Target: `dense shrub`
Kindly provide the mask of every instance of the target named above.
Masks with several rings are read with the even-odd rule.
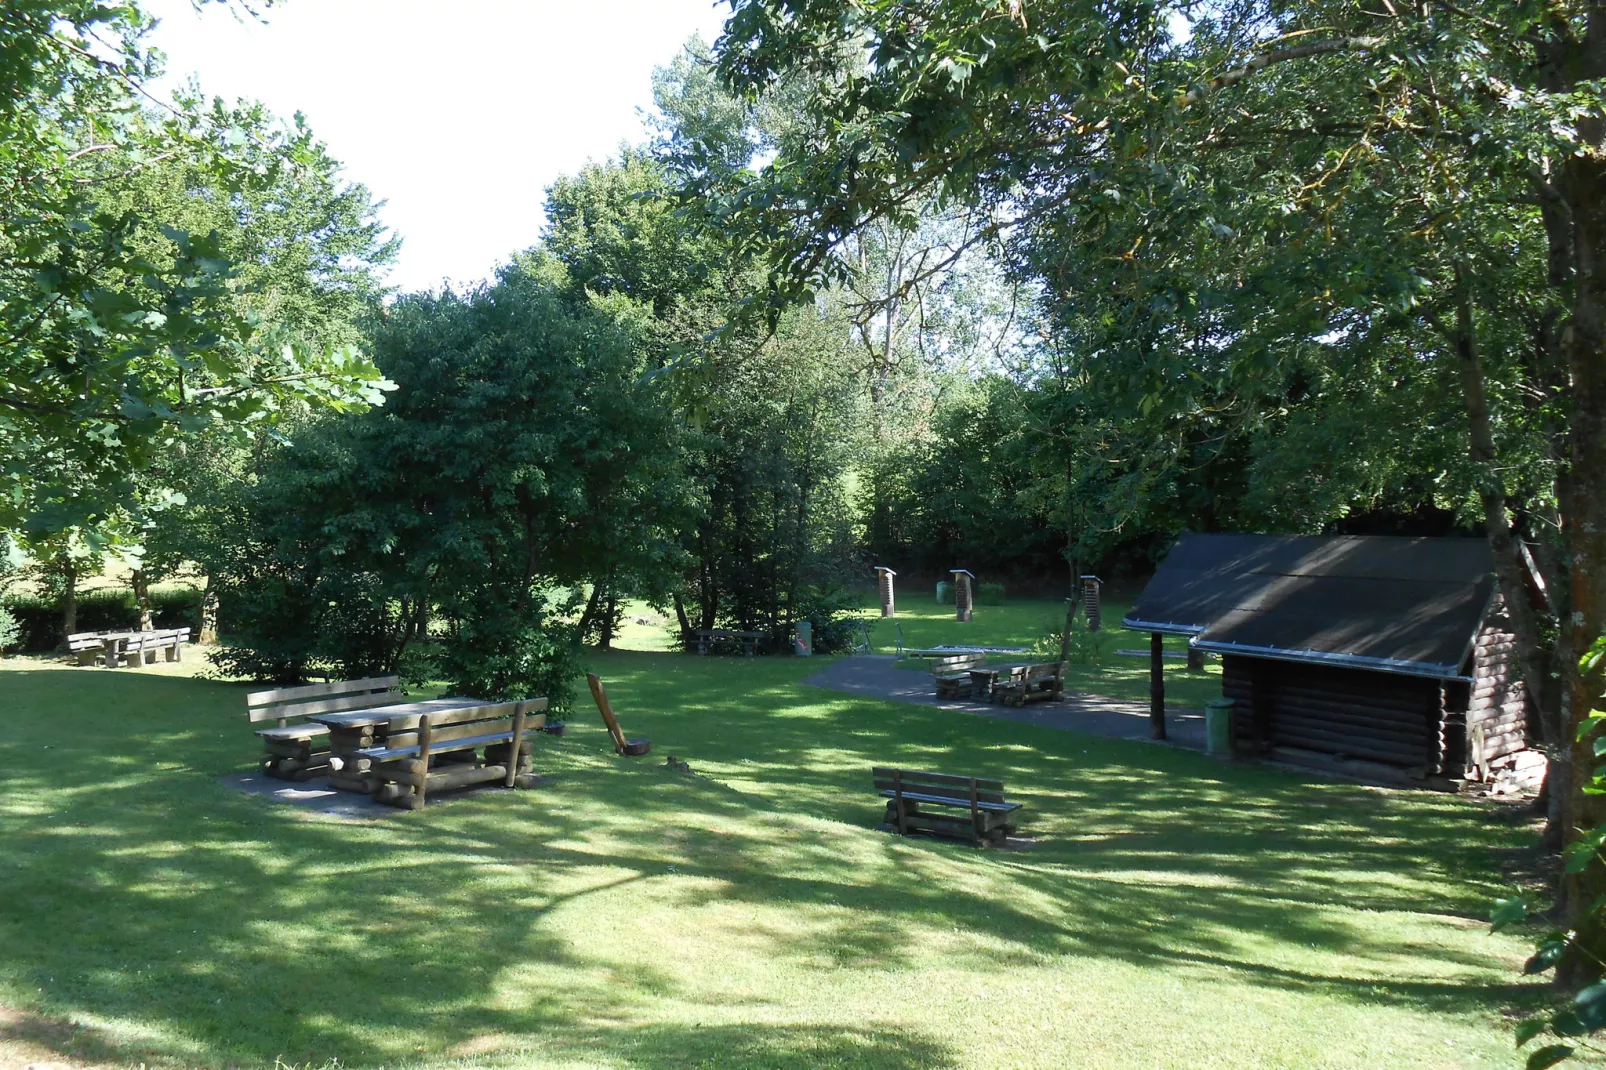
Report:
[[[17,645],[21,652],[46,652],[56,649],[59,644],[63,610],[60,598],[35,595],[13,595],[5,600],[3,608],[16,620],[20,633]],[[78,599],[77,632],[131,629],[138,628],[139,617],[132,590],[103,589],[80,593]],[[151,593],[153,624],[156,628],[197,627],[202,593],[199,589],[187,587],[154,588]]]
[[[1005,585],[998,583],[983,583],[978,586],[978,599],[981,605],[1002,605],[1005,600]]]

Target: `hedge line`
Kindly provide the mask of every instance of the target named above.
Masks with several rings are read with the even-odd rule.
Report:
[[[25,652],[49,652],[57,647],[60,636],[62,605],[60,598],[46,598],[34,595],[13,595],[1,602],[21,626],[20,651]],[[78,600],[77,630],[81,632],[138,628],[139,618],[132,590],[97,590],[81,593]],[[202,591],[192,588],[154,588],[151,593],[153,623],[156,628],[197,627]]]

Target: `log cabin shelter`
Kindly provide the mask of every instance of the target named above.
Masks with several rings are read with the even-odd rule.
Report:
[[[1391,766],[1412,776],[1489,779],[1490,769],[1511,766],[1529,745],[1529,714],[1504,603],[1495,583],[1491,550],[1483,539],[1189,533],[1179,539],[1121,624],[1153,635],[1156,652],[1159,634],[1187,635],[1192,648],[1222,656],[1223,697],[1234,701],[1234,739],[1238,750],[1290,758],[1355,759]]]

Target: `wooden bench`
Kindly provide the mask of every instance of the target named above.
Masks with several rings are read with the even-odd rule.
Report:
[[[428,793],[497,781],[507,788],[535,786],[538,782],[526,743],[530,734],[543,728],[548,699],[540,698],[465,707],[419,716],[416,728],[390,733],[384,745],[359,750],[355,754],[372,762],[373,799],[408,809],[424,809]]]
[[[965,776],[876,767],[873,771],[875,790],[888,800],[884,821],[904,836],[913,830],[970,840],[979,845],[985,842],[1001,842],[1016,830],[1016,813],[1023,805],[1009,802],[1004,798],[1002,781]],[[927,810],[925,805],[965,811],[958,813]]]
[[[626,739],[609,701],[602,680],[595,674],[587,674],[588,683],[599,710],[612,739],[617,753],[628,756],[637,756],[649,753],[651,749],[651,741],[644,739]]]
[[[769,638],[768,633],[760,631],[738,631],[702,628],[690,630],[686,644],[688,652],[694,648],[698,654],[704,656],[722,649],[729,650],[739,650],[749,658],[755,654],[759,644]]]
[[[1057,700],[1063,697],[1065,662],[1028,665],[1008,679],[1000,679],[993,687],[994,698],[1007,705],[1021,706],[1029,702],[1047,700]]]
[[[395,703],[401,699],[398,676],[391,676],[281,688],[250,693],[246,696],[248,720],[254,724],[269,720],[277,721],[276,726],[257,730],[256,734],[263,739],[267,756],[261,765],[267,775],[285,779],[303,779],[326,772],[329,764],[328,727],[302,720],[313,714],[374,708]]]
[[[67,637],[67,645],[69,653],[75,656],[78,664],[82,666],[94,665],[101,660],[106,648],[105,638],[107,633],[101,632],[73,633]]]
[[[973,687],[970,670],[981,666],[987,658],[984,653],[964,653],[938,657],[932,662],[932,672],[938,698],[969,697]]]
[[[157,654],[162,653],[166,662],[181,662],[183,644],[189,640],[190,628],[132,632],[122,646],[122,661],[124,665],[141,666],[148,663],[155,663]]]

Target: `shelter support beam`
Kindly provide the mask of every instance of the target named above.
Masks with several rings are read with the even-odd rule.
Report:
[[[1152,632],[1150,643],[1150,708],[1151,738],[1162,741],[1167,738],[1165,715],[1165,701],[1163,645],[1163,637],[1161,632]]]

